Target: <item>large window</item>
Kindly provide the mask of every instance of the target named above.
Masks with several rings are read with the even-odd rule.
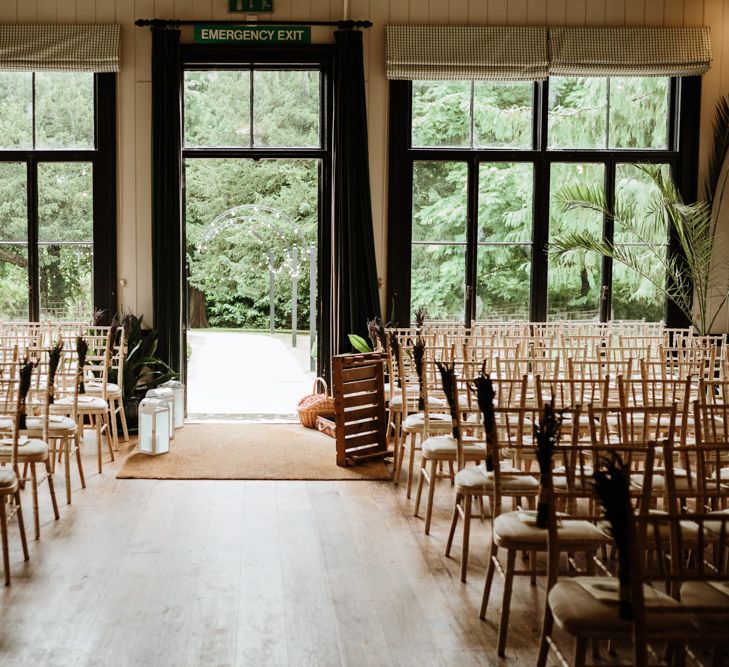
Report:
[[[114,98],[115,74],[95,75],[91,73],[0,72],[0,199],[0,319],[21,319],[88,320],[96,309],[116,312],[115,279],[115,103]]]
[[[422,305],[432,318],[453,319],[637,319],[660,320],[666,317],[666,303],[651,281],[665,281],[654,252],[670,252],[670,230],[664,228],[649,238],[637,237],[596,211],[562,209],[565,194],[578,188],[602,192],[611,207],[631,207],[640,215],[651,210],[652,186],[643,166],[652,164],[671,173],[680,186],[695,179],[696,154],[681,137],[687,125],[696,121],[697,107],[690,108],[688,89],[699,87],[698,79],[672,79],[665,77],[554,77],[543,83],[471,81],[392,81],[391,96],[388,292],[403,323]],[[545,250],[550,239],[570,231],[590,231],[618,245],[630,246],[646,263],[640,276],[617,263],[589,252],[572,254],[568,265],[551,261]]]

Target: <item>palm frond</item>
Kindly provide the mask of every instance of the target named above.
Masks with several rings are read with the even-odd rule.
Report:
[[[710,155],[704,192],[704,198],[710,208],[713,204],[726,155],[729,148],[729,101],[726,96],[722,96],[717,102],[714,115],[712,150]]]

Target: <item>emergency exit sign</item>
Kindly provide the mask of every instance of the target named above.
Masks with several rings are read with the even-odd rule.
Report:
[[[274,11],[273,0],[229,0],[229,12],[243,12],[266,13],[270,13]]]
[[[220,25],[206,24],[195,24],[194,29],[194,39],[195,43],[212,44],[219,43],[270,44],[293,43],[311,43],[311,26],[254,26],[248,25],[240,26],[225,24]]]

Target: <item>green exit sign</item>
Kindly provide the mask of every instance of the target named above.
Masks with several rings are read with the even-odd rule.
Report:
[[[274,11],[273,0],[229,0],[229,12],[243,12],[266,13],[271,13]]]
[[[196,43],[210,44],[229,43],[260,44],[311,43],[311,26],[257,26],[245,25],[241,26],[226,24],[195,24],[194,29],[194,39]]]

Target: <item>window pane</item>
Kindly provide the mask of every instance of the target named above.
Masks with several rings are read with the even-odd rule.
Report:
[[[0,116],[0,149],[32,149],[32,72],[0,72]]]
[[[40,313],[41,319],[64,320],[78,320],[91,318],[93,310],[93,248],[91,244],[76,245],[40,244],[39,249]]]
[[[7,163],[0,163],[0,241],[27,241],[27,193],[26,184],[27,171],[25,163]]]
[[[641,165],[622,163],[616,165],[616,205],[617,217],[615,223],[615,243],[647,243],[666,244],[668,239],[668,233],[662,215],[656,215],[656,204],[659,193],[655,178],[670,179],[670,167],[666,165]]]
[[[470,131],[471,121],[471,81],[412,81],[412,146],[417,147],[469,147],[471,143]]]
[[[414,244],[412,248],[411,271],[411,309],[413,313],[422,306],[430,319],[464,319],[465,272],[465,253],[466,249],[464,245],[422,245]]]
[[[27,320],[29,316],[28,281],[28,267],[27,246],[9,245],[0,244],[0,319],[11,320]]]
[[[478,220],[480,242],[529,242],[531,238],[533,199],[533,163],[512,163],[502,162],[500,163],[482,163],[479,167]]]
[[[499,246],[479,245],[478,250],[477,264],[476,315],[477,319],[528,319],[531,269],[530,245],[510,246]]]
[[[467,200],[467,164],[460,162],[437,162],[414,162],[413,167],[413,220],[412,241],[466,241]]]
[[[664,149],[668,147],[668,105],[670,78],[632,77],[626,78],[616,77],[610,79],[610,147],[621,148],[660,148]]]
[[[64,162],[52,163],[48,162],[38,164],[38,197],[39,241],[93,241],[93,187],[92,164],[85,162]]]
[[[250,147],[250,71],[184,71],[184,145],[194,147],[200,146],[225,147]]]
[[[532,148],[533,86],[532,82],[503,82],[475,81],[474,86],[474,144],[480,147],[499,147]]]
[[[581,251],[571,254],[568,266],[549,260],[548,265],[548,319],[591,319],[599,316],[602,256],[596,253]],[[599,212],[580,209],[562,212],[559,198],[568,196],[568,189],[578,187],[604,189],[604,164],[592,164],[552,163],[550,174],[550,238],[572,232],[589,232],[598,238],[602,238],[603,217]]]
[[[607,78],[549,77],[548,138],[549,148],[605,148],[607,144],[607,128],[606,124],[607,106]]]
[[[94,149],[94,74],[85,72],[71,73],[40,72],[35,75],[36,94],[35,98],[36,130],[36,149]]]
[[[613,269],[612,319],[662,321],[664,314],[665,295],[652,283],[649,278],[662,284],[665,280],[665,272],[659,260],[647,251],[640,252],[637,248],[639,256],[638,264],[642,267],[642,272],[646,275],[640,275],[618,262],[614,262]]]
[[[272,147],[320,147],[320,73],[316,71],[254,71],[254,145]]]

